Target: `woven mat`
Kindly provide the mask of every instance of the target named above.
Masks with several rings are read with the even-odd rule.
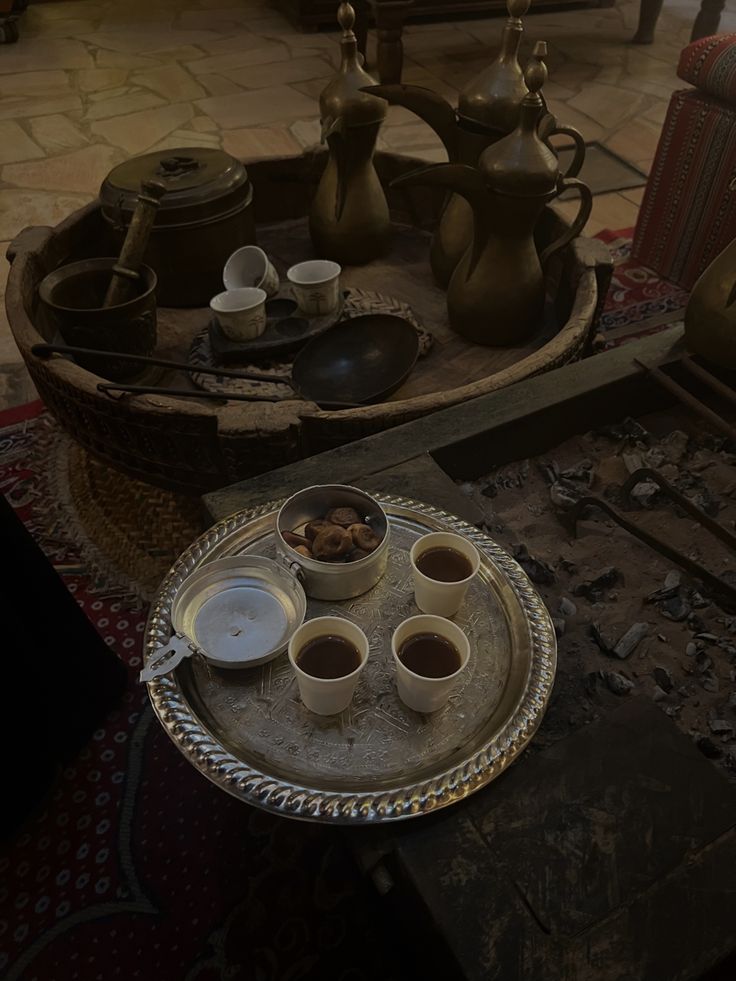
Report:
[[[125,587],[123,593],[150,601],[170,567],[181,553],[206,528],[200,498],[181,495],[129,478],[97,460],[68,436],[54,430],[52,425],[49,436],[54,467],[53,486],[56,506],[62,510],[65,520],[74,530],[84,567],[95,570],[99,578]]]
[[[192,373],[192,381],[204,390],[221,393],[255,394],[284,399],[295,399],[288,380],[292,364],[291,360],[266,363],[251,364],[246,361],[236,367],[241,370],[273,375],[274,384]],[[384,295],[373,291],[351,288],[345,300],[341,321],[365,314],[388,314],[401,317],[413,325],[419,336],[419,357],[425,356],[432,347],[433,335],[421,325],[408,304],[393,297]],[[211,367],[225,367],[212,353],[208,326],[194,338],[188,357],[189,364]]]

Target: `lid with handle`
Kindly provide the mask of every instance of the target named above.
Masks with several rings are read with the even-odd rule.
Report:
[[[220,149],[196,147],[157,151],[132,158],[115,167],[107,176],[100,189],[100,197],[104,213],[109,218],[126,224],[131,219],[142,182],[152,180],[162,183],[166,189],[155,222],[156,226],[175,224],[204,220],[224,215],[241,204],[251,191],[245,164]]]
[[[476,124],[503,133],[510,133],[518,122],[521,102],[527,91],[523,73],[518,58],[519,48],[523,30],[521,18],[529,9],[531,0],[507,0],[508,18],[504,27],[500,50],[493,62],[470,81],[459,94],[457,114],[461,122]]]
[[[546,42],[537,42],[525,73],[525,81],[528,91],[521,104],[519,121],[514,131],[485,150],[479,159],[479,167],[489,187],[494,191],[520,197],[530,197],[546,195],[556,189],[559,176],[559,166],[557,156],[543,141],[538,132],[539,121],[546,111],[545,105],[540,91],[547,78],[547,69],[543,60],[547,53]]]
[[[363,69],[359,56],[356,37],[352,29],[355,21],[355,12],[350,3],[341,2],[338,9],[338,22],[343,32],[341,40],[341,63],[339,69],[320,95],[320,113],[323,124],[341,119],[344,126],[365,125],[382,121],[386,115],[387,105],[386,100],[362,91],[364,87],[376,84],[376,80]]]

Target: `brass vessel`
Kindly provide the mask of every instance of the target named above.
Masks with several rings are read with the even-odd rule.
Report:
[[[712,262],[701,275],[693,287],[685,312],[685,338],[689,349],[712,364],[729,369],[736,369],[736,240],[734,240]]]
[[[350,3],[340,3],[337,19],[342,29],[340,68],[320,96],[322,139],[329,147],[329,158],[312,203],[309,219],[310,234],[317,255],[347,265],[366,263],[384,254],[388,249],[391,231],[388,205],[373,163],[373,155],[379,130],[386,113],[386,102],[361,90],[374,83],[374,79],[361,67],[354,30],[355,13]]]
[[[591,191],[581,181],[560,174],[557,158],[539,134],[539,122],[546,109],[540,91],[548,75],[543,60],[547,45],[539,43],[524,76],[529,91],[522,101],[519,121],[513,132],[482,152],[477,168],[464,164],[439,164],[399,178],[395,183],[419,183],[440,185],[464,197],[472,210],[474,230],[471,243],[452,275],[447,292],[448,311],[451,327],[470,341],[489,346],[511,346],[523,342],[542,322],[544,299],[544,268],[550,257],[580,233],[588,219],[592,205]],[[569,187],[579,190],[582,205],[573,225],[539,256],[534,241],[535,224],[545,205]]]
[[[503,31],[500,51],[492,63],[470,82],[459,95],[457,110],[431,90],[411,85],[378,85],[367,90],[415,113],[435,131],[446,149],[449,162],[474,166],[485,149],[514,130],[518,122],[521,102],[528,91],[518,57],[523,28],[521,17],[529,10],[530,0],[507,0],[508,17]],[[473,213],[463,195],[450,193],[431,243],[430,262],[435,280],[440,287],[447,288],[453,272],[470,244],[473,234]],[[585,148],[582,136],[572,128],[559,126],[545,108],[539,128],[545,140],[556,134],[564,133],[572,137],[577,149],[565,176],[573,177],[578,174],[584,160]]]

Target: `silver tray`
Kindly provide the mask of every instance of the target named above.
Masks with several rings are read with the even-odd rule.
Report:
[[[386,575],[368,594],[346,602],[308,601],[307,618],[334,612],[359,624],[368,636],[372,653],[350,708],[338,717],[322,719],[309,713],[300,703],[295,678],[285,655],[257,669],[218,671],[195,659],[183,663],[172,673],[147,685],[155,713],[177,747],[213,783],[244,801],[284,816],[341,824],[369,824],[414,817],[454,803],[491,782],[520,754],[540,723],[552,689],[556,665],[556,640],[548,611],[519,565],[491,539],[459,518],[412,500],[376,495],[389,516],[392,538]],[[434,530],[452,530],[468,537],[481,551],[481,568],[455,621],[467,632],[472,647],[471,664],[446,707],[431,716],[418,715],[404,706],[396,692],[390,648],[391,633],[401,620],[416,613],[408,554],[414,539]],[[248,552],[275,558],[274,525],[279,503],[239,512],[206,531],[179,559],[160,588],[149,615],[146,634],[146,661],[171,634],[170,611],[176,592],[193,569],[217,557]]]

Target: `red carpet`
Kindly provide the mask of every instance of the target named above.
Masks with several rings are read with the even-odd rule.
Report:
[[[385,919],[382,903],[354,866],[345,835],[334,830],[275,818],[247,807],[214,788],[180,756],[153,717],[144,687],[137,684],[145,610],[125,600],[126,590],[115,583],[96,581],[61,514],[54,519],[46,440],[53,423],[38,403],[0,415],[2,489],[98,630],[129,668],[130,682],[120,709],[111,715],[73,765],[61,774],[45,806],[0,853],[0,975],[7,981],[85,981],[140,978],[146,981],[265,981],[309,978],[354,980],[411,976],[389,951],[390,924]],[[618,262],[602,325],[613,343],[657,328],[684,305],[685,294],[630,263],[626,233],[603,233]]]
[[[74,763],[61,774],[44,807],[0,853],[0,976],[6,981],[90,981],[100,979],[263,981],[317,977],[350,980],[399,977],[385,966],[390,963],[379,900],[371,885],[359,875],[341,832],[269,816],[231,799],[199,775],[178,753],[151,714],[144,686],[137,684],[145,610],[127,608],[110,583],[95,583],[79,564],[79,554],[62,525],[50,521],[44,435],[52,424],[38,403],[0,415],[0,438],[3,447],[0,486],[96,627],[129,668],[130,681],[123,702]]]

